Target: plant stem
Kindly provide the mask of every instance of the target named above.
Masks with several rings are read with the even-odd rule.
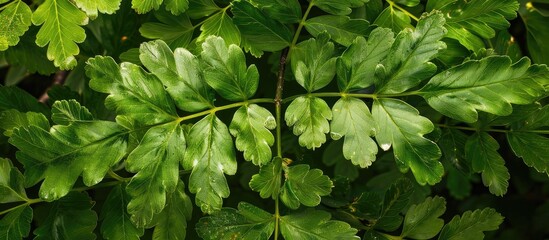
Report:
[[[29,199],[24,203],[13,207],[5,210],[1,212],[0,211],[0,216],[8,213],[19,208],[31,205],[32,204],[43,202],[44,200],[37,198],[39,199]]]
[[[285,70],[286,62],[289,50],[288,47],[282,51],[280,58],[275,98],[274,101],[275,105],[276,117],[276,140],[277,156],[282,158],[282,145],[281,141],[282,137],[281,131],[282,117],[282,101],[283,103],[282,95],[283,91]],[[278,194],[275,199],[275,222],[274,239],[278,240],[279,224],[280,217],[279,206],[279,199]]]
[[[112,178],[118,181],[123,182],[129,181],[129,178],[124,178],[115,173],[112,169],[108,171],[108,175]]]
[[[241,102],[234,103],[218,107],[216,107],[200,112],[178,118],[177,121],[180,122],[187,120],[188,120],[220,111],[235,108],[249,104],[258,103],[272,103],[274,99],[266,98],[260,98],[258,99],[253,99]]]
[[[416,22],[419,21],[419,18],[409,12],[405,9],[401,7],[395,3],[391,0],[386,0],[390,5],[390,6],[395,8],[401,11],[411,18],[415,20]]]
[[[416,95],[420,92],[406,92],[398,94],[369,94],[355,93],[333,92],[321,92],[311,93],[296,95],[283,99],[282,102],[285,103],[293,100],[296,98],[303,96],[324,97],[345,97],[366,98],[373,99],[380,98],[399,97]]]
[[[302,18],[299,23],[297,30],[296,28],[296,32],[294,35],[292,42],[290,46],[290,49],[287,55],[287,58],[290,58],[291,56],[292,49],[296,46],[298,40],[303,27],[313,6],[315,1],[313,0],[311,0]]]

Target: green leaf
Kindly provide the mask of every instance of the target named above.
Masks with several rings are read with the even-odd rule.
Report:
[[[495,29],[500,30],[509,27],[508,19],[514,19],[519,6],[518,2],[514,0],[483,0],[463,1],[453,0],[445,1],[431,5],[431,2],[437,2],[432,0],[428,4],[427,10],[436,9],[442,11],[445,15],[447,20],[446,25],[448,32],[447,37],[458,40],[464,46],[470,50],[476,51],[485,46],[483,39],[489,39],[495,37],[496,33]]]
[[[376,92],[381,93],[400,93],[418,85],[422,81],[433,75],[438,67],[429,61],[434,58],[440,51],[446,48],[445,43],[439,40],[447,33],[443,25],[445,21],[443,15],[437,12],[423,15],[417,25],[415,30],[408,29],[404,30],[397,35],[395,40],[386,59],[376,66],[375,72]]]
[[[530,61],[526,57],[512,65],[510,58],[505,56],[493,56],[477,61],[470,61],[442,72],[433,77],[419,92],[426,99],[430,106],[443,114],[458,120],[472,123],[478,120],[478,110],[497,115],[509,115],[512,111],[512,104],[530,104],[546,93],[542,82],[549,78],[549,69],[542,65],[530,65]]]
[[[337,140],[344,136],[345,138],[343,146],[343,154],[345,158],[351,160],[353,164],[358,165],[363,168],[370,166],[376,158],[378,147],[371,137],[375,135],[376,129],[376,124],[367,106],[362,100],[350,97],[344,97],[337,101],[333,107],[333,119],[330,126],[330,132],[332,139]]]
[[[274,143],[274,137],[270,130],[276,129],[276,121],[272,114],[266,109],[255,104],[250,104],[250,105],[240,107],[235,113],[230,125],[230,133],[236,138],[235,143],[237,149],[244,152],[244,158],[256,165],[263,165],[269,162],[272,158],[272,154],[271,147]]]
[[[23,67],[27,69],[28,73],[33,73],[37,72],[43,75],[50,75],[58,70],[54,65],[54,63],[48,60],[47,55],[47,49],[37,46],[35,42],[36,38],[36,35],[39,30],[39,28],[35,26],[31,26],[20,39],[17,45],[9,47],[4,53],[0,51],[0,55],[3,54],[5,55],[5,60],[10,63],[11,66],[19,66]]]
[[[250,3],[246,1],[233,1],[231,10],[234,16],[233,21],[238,26],[243,38],[243,47],[248,51],[252,52],[253,55],[258,56],[262,55],[264,50],[272,52],[280,50],[290,45],[293,34],[284,24],[268,17],[259,9],[255,7]]]
[[[91,209],[94,203],[86,193],[72,192],[66,196],[52,203],[48,204],[49,210],[46,218],[41,225],[32,232],[36,235],[35,240],[66,239],[93,240],[97,238],[93,232],[97,223],[97,214]]]
[[[30,231],[32,218],[33,218],[33,212],[30,206],[27,206],[15,209],[4,216],[0,221],[0,239],[10,240],[11,239],[23,239],[28,237]]]
[[[36,44],[41,47],[48,45],[47,58],[55,63],[53,64],[63,70],[73,69],[77,64],[77,60],[74,56],[79,54],[79,49],[77,43],[81,43],[87,38],[84,29],[80,26],[88,24],[88,20],[87,16],[68,0],[45,0],[36,10],[31,18],[34,25],[42,25],[36,37]]]
[[[126,190],[131,199],[128,205],[128,212],[132,215],[131,219],[137,226],[141,227],[149,224],[155,214],[159,213],[166,206],[166,195],[175,191],[179,177],[179,163],[183,158],[185,151],[185,138],[183,130],[177,121],[153,127],[148,130],[139,144],[128,156],[126,162],[126,169],[130,172],[136,173],[128,184]]]
[[[334,57],[334,44],[329,41],[329,36],[326,34],[320,34],[317,39],[312,38],[302,42],[293,48],[291,66],[295,77],[298,83],[305,88],[309,93],[320,89],[329,84],[335,75],[336,71],[336,57]]]
[[[339,89],[344,92],[347,92],[366,88],[374,84],[374,76],[376,67],[387,55],[394,40],[393,32],[391,30],[384,28],[377,28],[372,31],[368,38],[368,42],[364,37],[357,37],[337,61],[337,77]]]
[[[258,5],[260,9],[264,11],[268,16],[274,19],[283,23],[296,23],[300,21],[302,17],[302,13],[300,4],[298,0],[253,0],[252,2]]]
[[[191,41],[195,29],[187,15],[182,15],[176,16],[169,13],[169,12],[160,10],[154,12],[155,17],[157,18],[159,22],[146,22],[138,29],[142,36],[151,39],[160,39],[164,41],[173,49],[180,47],[187,47]]]
[[[192,215],[192,203],[190,199],[186,194],[183,182],[179,180],[176,190],[168,196],[166,203],[166,207],[155,217],[154,222],[156,222],[153,234],[153,239],[158,240],[184,240],[187,234],[187,221],[191,219]]]
[[[8,47],[17,45],[19,42],[19,38],[28,30],[31,23],[32,12],[28,5],[22,1],[15,1],[17,2],[10,3],[5,9],[0,12],[0,51],[5,51]]]
[[[57,124],[62,125],[68,125],[75,122],[85,122],[92,121],[94,116],[90,113],[88,109],[80,105],[80,103],[73,99],[69,100],[69,101],[65,100],[57,101],[53,104],[52,109],[52,121]]]
[[[209,214],[221,209],[222,203],[222,198],[229,197],[230,191],[224,173],[228,175],[235,175],[237,167],[236,158],[232,139],[226,125],[218,118],[214,114],[210,114],[192,126],[188,135],[193,137],[188,139],[187,146],[187,150],[184,157],[183,165],[186,170],[192,170],[189,180],[189,191],[196,194],[195,204],[200,207],[202,211]]]
[[[446,202],[444,198],[436,196],[433,198],[429,197],[423,202],[419,204],[410,206],[406,214],[402,232],[400,236],[415,239],[430,239],[436,236],[442,228],[444,224],[444,220],[439,217],[446,211]]]
[[[285,169],[285,175],[286,179],[283,186],[282,201],[289,207],[295,209],[299,206],[299,203],[309,207],[317,206],[321,202],[321,197],[330,194],[333,184],[329,177],[323,174],[323,172],[319,169],[310,169],[309,165],[303,164],[292,166]],[[296,204],[292,203],[298,203],[296,208]]]
[[[82,175],[84,184],[88,186],[94,185],[100,182],[112,166],[122,159],[126,152],[126,142],[124,130],[117,123],[104,121],[94,121],[85,123],[77,122],[67,126],[57,125],[51,128],[49,132],[43,129],[33,125],[14,129],[13,134],[9,142],[20,150],[17,154],[18,160],[24,164],[26,185],[32,186],[42,179],[45,179],[40,188],[39,194],[41,198],[47,201],[54,201],[66,195],[70,190],[80,175]]]
[[[350,14],[352,10],[351,8],[355,8],[363,6],[365,3],[369,1],[370,0],[308,0],[309,2],[313,2],[314,5],[318,7],[324,11],[334,15],[346,15]]]
[[[213,88],[224,98],[233,101],[239,101],[246,100],[254,95],[257,89],[259,81],[259,74],[256,66],[253,64],[246,68],[246,61],[245,56],[241,49],[236,45],[226,43],[223,38],[211,36],[206,39],[205,43],[202,44],[202,48],[201,57],[205,64],[204,70],[204,77],[207,83]]]
[[[9,159],[0,158],[0,203],[7,203],[23,201],[27,201],[27,197],[24,186],[24,178],[23,176],[16,167],[14,167]],[[6,238],[0,238],[1,240]]]
[[[76,5],[85,12],[90,18],[94,19],[98,16],[98,12],[104,13],[107,14],[112,14],[114,13],[120,8],[121,0],[75,0]]]
[[[266,198],[270,197],[274,199],[279,195],[281,184],[282,163],[282,159],[279,157],[275,157],[272,161],[262,166],[258,174],[253,175],[249,184],[250,188],[254,191],[259,192],[262,198]]]
[[[369,34],[371,30],[369,22],[365,20],[361,19],[352,19],[346,16],[323,15],[318,17],[311,18],[306,21],[304,25],[307,31],[313,35],[314,37],[318,37],[321,33],[325,31],[330,35],[331,39],[338,43],[342,45],[347,46],[351,45],[356,38],[360,36],[365,37]]]
[[[110,109],[115,109],[118,115],[125,115],[136,119],[144,124],[154,124],[171,121],[178,117],[173,102],[164,89],[160,81],[153,75],[146,72],[140,67],[134,64],[125,62],[119,67],[111,57],[98,57],[87,60],[86,73],[90,79],[90,87],[97,91],[110,94],[105,101],[105,105]]]
[[[101,211],[101,216],[102,222],[100,230],[104,239],[123,240],[139,240],[144,233],[143,228],[136,227],[130,220],[130,216],[126,210],[126,207],[130,199],[122,186],[118,185],[111,190],[105,201]]]
[[[40,113],[31,112],[23,113],[13,109],[0,112],[0,129],[6,130],[2,133],[8,137],[12,135],[15,128],[27,126],[32,125],[39,127],[45,130],[49,130],[50,126],[48,119],[44,115]]]
[[[383,10],[375,20],[372,24],[378,25],[378,26],[391,29],[393,32],[397,33],[402,31],[407,28],[411,29],[415,28],[411,25],[411,21],[410,17],[403,12],[392,7],[388,7]]]
[[[238,209],[228,208],[224,208],[210,216],[201,218],[196,227],[199,236],[204,239],[209,240],[227,240],[231,239],[254,240],[266,240],[270,238],[274,230],[275,220],[273,215],[246,202],[240,202],[238,205]]]
[[[284,238],[288,240],[315,239],[324,239],[329,240],[338,239],[342,240],[351,239],[361,239],[355,235],[358,231],[345,222],[334,220],[330,220],[331,216],[328,212],[311,209],[307,209],[303,211],[289,215],[283,216],[280,219],[280,230]]]
[[[359,170],[352,162],[347,160],[344,156],[341,150],[343,147],[343,141],[331,141],[328,145],[324,151],[322,157],[322,162],[327,166],[334,166],[334,176],[338,177],[339,176],[344,176],[345,179],[352,181],[356,180],[359,176]],[[337,188],[337,184],[335,187]]]
[[[174,15],[178,15],[185,12],[189,7],[189,0],[167,0],[164,2],[166,6],[166,10],[168,10]]]
[[[186,13],[188,14],[190,18],[195,19],[203,18],[204,17],[209,16],[213,13],[217,11],[221,10],[221,8],[217,6],[215,2],[212,0],[189,0],[189,7]]]
[[[412,7],[417,6],[420,2],[420,0],[395,0],[395,3],[401,4],[406,6],[408,7]]]
[[[163,41],[159,40],[142,44],[140,50],[140,60],[148,70],[155,74],[166,87],[166,90],[174,100],[178,108],[186,111],[193,112],[213,107],[213,103],[214,95],[204,79],[203,73],[199,59],[187,50],[182,48],[177,48],[173,53]]]
[[[496,230],[503,221],[503,217],[493,209],[489,208],[482,209],[484,210],[467,211],[460,216],[455,216],[449,223],[445,225],[440,234],[438,239],[441,240],[480,240],[484,239],[483,231],[491,231]]]
[[[440,150],[436,144],[423,136],[433,131],[434,127],[430,120],[420,115],[417,109],[400,100],[394,99],[378,99],[373,102],[372,113],[374,119],[377,124],[376,139],[381,148],[386,151],[392,146],[395,158],[397,162],[410,168],[418,183],[423,185],[428,184],[432,185],[440,181],[444,172],[443,166],[438,160],[441,155]]]
[[[519,11],[521,18],[524,23],[527,30],[527,46],[529,55],[533,60],[533,62],[541,64],[549,64],[549,48],[543,47],[549,38],[549,31],[546,30],[548,26],[546,24],[549,18],[549,17],[543,15],[538,11],[531,9],[526,9],[525,7],[521,7]]]
[[[515,154],[523,159],[526,165],[533,167],[539,172],[545,173],[549,173],[549,159],[546,157],[549,156],[549,138],[533,132],[526,132],[529,130],[534,130],[549,126],[549,105],[546,106],[533,113],[525,120],[523,125],[515,128],[507,134],[507,138],[512,149]]]
[[[221,11],[216,14],[211,16],[206,20],[204,22],[200,28],[201,33],[196,39],[197,42],[202,42],[206,40],[210,36],[218,36],[223,38],[227,44],[231,44],[240,45],[241,41],[241,36],[239,30],[228,15],[226,11]]]
[[[49,115],[49,109],[42,103],[38,102],[36,98],[31,95],[27,92],[19,88],[15,87],[10,87],[0,86],[0,111],[8,110],[13,109],[17,110],[21,112],[35,112],[42,113],[45,115]]]
[[[329,121],[332,117],[332,112],[331,110],[324,100],[316,97],[308,96],[300,96],[293,101],[288,107],[285,113],[285,120],[288,126],[293,127],[293,133],[297,136],[299,136],[299,144],[309,149],[313,149],[320,147],[326,140],[326,134],[330,131],[328,119]]]
[[[142,14],[146,13],[154,9],[154,10],[158,10],[160,5],[162,4],[163,0],[132,0],[132,8],[136,10],[137,13]]]
[[[410,181],[405,178],[401,178],[394,182],[385,193],[383,203],[379,215],[375,218],[375,222],[374,229],[380,229],[386,231],[393,231],[399,228],[403,220],[403,218],[400,214],[401,211],[407,207],[410,201],[413,191],[413,187]]]
[[[466,143],[465,150],[466,157],[471,160],[473,169],[476,172],[482,173],[482,180],[485,186],[489,187],[491,193],[497,196],[503,196],[507,191],[509,184],[510,175],[507,168],[506,169],[504,160],[498,152],[499,146],[498,142],[486,132],[480,132],[470,136]]]

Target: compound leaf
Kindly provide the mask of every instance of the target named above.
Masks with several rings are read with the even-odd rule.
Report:
[[[75,122],[81,122],[92,121],[94,116],[90,113],[88,109],[80,105],[80,103],[73,99],[69,100],[69,101],[65,100],[57,101],[53,104],[52,109],[52,121],[57,124],[62,125],[68,125]]]
[[[328,240],[337,239],[345,240],[350,239],[361,239],[355,235],[358,231],[345,222],[334,220],[330,220],[331,217],[329,213],[324,211],[311,209],[307,209],[303,211],[289,215],[283,216],[280,219],[280,229],[282,234],[285,239],[290,240],[313,239],[324,239]]]
[[[422,16],[417,25],[415,30],[405,29],[398,34],[385,60],[376,66],[375,73],[376,92],[381,93],[400,93],[418,85],[423,80],[433,75],[438,67],[429,61],[434,58],[440,51],[446,48],[445,42],[440,41],[447,32],[443,26],[445,20],[441,13],[430,13]]]
[[[421,95],[426,99],[430,106],[443,114],[458,120],[472,123],[478,120],[478,110],[498,115],[509,115],[512,111],[512,104],[530,104],[546,93],[543,84],[549,77],[549,69],[542,65],[530,65],[530,61],[526,57],[513,64],[510,58],[505,56],[493,56],[477,61],[470,61],[442,72],[433,77],[420,91]]]
[[[94,19],[98,16],[98,12],[109,14],[113,14],[114,13],[120,8],[121,0],[75,0],[76,5],[85,12],[90,18]]]
[[[102,224],[101,225],[101,232],[104,239],[123,240],[139,240],[144,233],[143,228],[137,227],[131,222],[130,215],[126,210],[126,207],[130,199],[121,184],[111,190],[104,203],[101,213]]]
[[[202,110],[206,108],[213,107],[213,93],[204,80],[203,72],[200,66],[200,60],[186,49],[179,48],[172,52],[165,42],[159,40],[142,44],[140,48],[140,60],[148,70],[158,77],[166,87],[166,90],[174,100],[179,109],[191,112]]]
[[[210,114],[192,126],[188,135],[193,137],[188,139],[187,150],[184,157],[183,165],[186,170],[192,170],[189,180],[189,191],[196,194],[195,203],[206,213],[212,213],[221,209],[222,203],[222,198],[228,197],[230,192],[224,173],[228,175],[235,175],[237,167],[236,158],[232,138],[226,125],[218,118],[214,114]]]
[[[362,37],[357,37],[353,42],[337,60],[337,77],[339,89],[344,92],[347,92],[366,88],[374,84],[374,76],[376,67],[387,55],[391,46],[394,41],[394,35],[392,31],[386,28],[377,28],[370,33],[367,41]]]
[[[135,9],[138,14],[143,14],[148,12],[154,9],[154,10],[158,10],[160,5],[162,4],[163,0],[132,0],[132,8]]]
[[[418,110],[404,102],[396,99],[378,99],[374,101],[372,112],[373,117],[377,124],[376,138],[378,143],[383,150],[388,151],[392,144],[395,158],[400,164],[410,168],[418,183],[422,184],[434,184],[440,181],[444,171],[443,166],[438,160],[441,156],[440,150],[436,144],[422,135],[424,135],[433,131],[434,127],[431,121],[424,117],[420,116]]]
[[[6,203],[22,201],[27,201],[27,198],[24,186],[24,178],[23,176],[16,167],[14,167],[9,159],[0,158],[0,203]],[[0,238],[1,240],[6,238]]]
[[[137,173],[133,176],[126,189],[127,193],[131,198],[128,205],[128,211],[132,216],[132,220],[136,225],[141,227],[149,224],[155,214],[159,213],[166,206],[166,195],[175,191],[179,177],[179,163],[183,158],[185,151],[185,138],[183,129],[176,120],[166,124],[153,127],[148,130],[139,144],[129,155],[126,161],[126,170]]]
[[[178,15],[185,12],[189,7],[189,0],[165,0],[166,10],[168,10],[174,15]]]
[[[191,219],[192,215],[192,202],[185,192],[184,183],[179,181],[175,191],[168,195],[166,202],[166,207],[155,217],[153,221],[156,222],[153,234],[153,239],[158,240],[181,240],[185,239],[187,232],[187,221]]]
[[[30,206],[26,205],[28,206],[21,207],[14,210],[5,215],[0,221],[0,239],[10,240],[11,239],[23,239],[28,237],[30,231],[32,218],[33,218],[33,212]]]
[[[353,164],[358,165],[363,168],[370,166],[375,161],[378,150],[377,145],[370,136],[375,136],[376,124],[367,106],[362,100],[350,97],[344,97],[337,101],[333,107],[333,119],[330,126],[330,132],[332,139],[337,140],[345,136],[343,147],[343,154],[345,158],[351,160]]]
[[[446,202],[444,198],[436,196],[433,198],[429,197],[423,202],[417,205],[413,205],[407,210],[404,221],[403,229],[401,235],[401,237],[416,239],[430,239],[436,236],[442,228],[444,224],[444,220],[439,217],[446,211]]]
[[[347,15],[351,13],[352,9],[350,8],[355,8],[363,6],[365,3],[369,1],[370,0],[309,0],[309,2],[313,2],[314,5],[318,7],[324,11],[334,15]]]
[[[275,220],[273,215],[246,202],[240,202],[238,205],[238,210],[233,208],[224,208],[210,216],[201,218],[197,225],[196,229],[200,237],[207,240],[228,240],[232,239],[253,240],[266,240],[270,238],[274,230]]]
[[[50,125],[48,120],[43,114],[34,112],[29,112],[23,113],[16,110],[12,109],[0,112],[0,129],[6,130],[2,133],[6,136],[11,136],[15,128],[27,126],[32,125],[39,127],[45,130],[50,130]]]
[[[85,186],[91,186],[100,182],[106,174],[110,167],[117,163],[126,153],[127,142],[124,131],[117,123],[104,121],[76,122],[68,126],[58,125],[52,127],[49,132],[39,127],[32,125],[14,129],[13,134],[9,142],[20,150],[17,154],[18,160],[24,164],[26,185],[32,186],[42,179],[45,179],[40,188],[39,194],[41,198],[47,201],[54,201],[66,195],[77,180],[78,176],[82,175]]]
[[[264,198],[272,197],[274,199],[278,196],[281,184],[282,159],[279,157],[275,157],[272,161],[261,167],[258,174],[253,175],[249,185],[252,190],[259,192],[261,197]]]
[[[482,172],[482,180],[485,186],[489,187],[491,193],[497,196],[503,196],[506,192],[509,185],[510,174],[504,164],[505,164],[504,160],[498,152],[499,146],[498,142],[486,132],[481,132],[470,136],[465,145],[465,154],[467,158],[471,160],[473,169],[476,172]]]
[[[313,149],[320,147],[326,140],[326,134],[330,131],[328,119],[329,121],[332,117],[332,112],[331,110],[324,100],[316,97],[308,96],[300,96],[293,101],[288,107],[285,113],[285,120],[290,127],[293,126],[293,133],[299,137],[299,144],[309,149]]]
[[[296,79],[299,84],[305,88],[308,92],[312,92],[322,88],[329,84],[335,75],[336,71],[336,57],[334,57],[334,44],[329,41],[329,36],[326,34],[320,34],[317,39],[312,38],[302,42],[293,48],[291,66]]]
[[[157,18],[159,22],[146,22],[138,29],[142,36],[151,39],[161,39],[173,49],[180,47],[187,47],[191,41],[195,29],[187,15],[183,15],[175,16],[166,11],[159,10],[154,12],[155,17]]]
[[[232,135],[236,138],[235,143],[237,149],[244,152],[244,158],[256,165],[263,165],[267,163],[271,160],[272,156],[271,146],[274,144],[274,137],[270,130],[274,129],[276,126],[276,121],[272,114],[266,109],[255,104],[251,104],[249,105],[240,107],[235,113],[229,128]]]
[[[140,67],[134,64],[125,62],[119,67],[111,57],[103,57],[99,56],[88,60],[86,68],[86,72],[90,79],[90,87],[97,91],[110,94],[105,101],[105,105],[110,109],[115,109],[118,115],[125,115],[131,117],[144,124],[154,124],[171,121],[178,117],[172,100],[165,91],[161,82],[153,75],[146,72]]]
[[[294,209],[298,207],[300,203],[306,206],[311,207],[317,206],[321,202],[321,197],[330,194],[333,184],[329,177],[323,174],[323,172],[319,169],[310,169],[309,165],[303,164],[299,164],[285,169],[285,173],[286,179],[283,188],[281,199],[287,206]]]
[[[241,49],[236,45],[232,44],[228,45],[221,37],[210,36],[202,45],[201,57],[205,64],[204,71],[204,77],[207,83],[219,93],[224,98],[233,101],[237,101],[246,100],[254,95],[257,89],[259,81],[259,74],[256,66],[253,64],[246,68],[246,61],[245,56]]]
[[[97,223],[97,214],[91,209],[93,206],[93,202],[86,193],[72,192],[57,201],[48,204],[49,209],[47,217],[42,224],[32,232],[37,236],[33,239],[39,240],[62,239],[71,239],[92,240],[96,239],[96,235],[93,232]]]
[[[369,22],[363,19],[352,19],[346,16],[323,15],[323,16],[316,17],[308,19],[305,23],[306,30],[314,36],[317,37],[323,32],[327,32],[330,36],[332,40],[344,46],[350,46],[355,39],[360,36],[364,37],[368,35],[371,31]]]
[[[440,234],[438,240],[480,240],[484,239],[483,231],[491,231],[496,230],[503,221],[503,217],[493,209],[489,208],[482,209],[484,210],[467,211],[461,216],[455,216],[449,223],[445,225]]]
[[[280,50],[290,45],[293,35],[289,28],[274,19],[268,18],[262,11],[247,1],[233,1],[231,10],[234,16],[233,21],[238,26],[243,38],[243,47],[248,51],[252,52],[253,55],[258,56],[262,55],[264,51],[270,51],[272,52]]]
[[[32,12],[28,5],[22,1],[17,1],[9,5],[2,11],[0,13],[0,51],[4,51],[8,49],[8,47],[18,45],[20,38],[29,28],[31,24]]]
[[[75,43],[81,43],[87,38],[84,29],[80,26],[88,24],[88,17],[73,4],[68,0],[47,0],[37,8],[32,17],[32,21],[34,25],[42,25],[36,36],[36,45],[43,47],[49,44],[47,54],[49,60],[54,61],[54,65],[63,70],[73,69],[77,64],[77,60],[74,56],[79,54],[79,46]]]

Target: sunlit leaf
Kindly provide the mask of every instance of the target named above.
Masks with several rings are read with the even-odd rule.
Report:
[[[0,12],[0,51],[5,51],[8,47],[13,46],[19,43],[20,37],[28,30],[31,23],[32,12],[28,5],[22,1],[17,1],[12,3],[5,8]]]
[[[54,123],[62,125],[68,125],[75,122],[81,122],[92,121],[93,117],[87,108],[83,107],[76,100],[72,99],[68,101],[67,100],[57,101],[53,104],[52,109],[52,119]]]
[[[288,126],[293,126],[293,133],[299,137],[299,144],[310,149],[314,149],[320,147],[326,140],[326,134],[330,131],[328,120],[332,119],[332,112],[331,110],[324,100],[316,97],[307,96],[307,97],[302,96],[295,99],[288,107],[285,114],[285,120]]]
[[[335,75],[336,71],[336,59],[334,56],[334,44],[329,41],[329,36],[326,34],[320,34],[317,39],[313,38],[302,42],[293,49],[291,61],[291,66],[295,77],[298,83],[305,88],[309,93],[320,89],[329,84]]]
[[[330,220],[331,217],[329,213],[323,211],[311,209],[306,210],[288,215],[280,217],[280,230],[284,238],[288,240],[315,239],[323,239],[328,240],[339,239],[343,240],[352,239],[361,239],[354,235],[358,232],[348,224],[342,221]]]
[[[216,14],[209,17],[204,22],[202,26],[200,27],[201,33],[196,39],[197,42],[202,42],[206,40],[210,36],[218,36],[224,39],[227,44],[231,44],[240,45],[241,41],[241,36],[239,30],[233,22],[232,18],[228,15],[226,11],[221,11]]]
[[[109,14],[112,14],[117,11],[120,7],[121,0],[75,0],[76,5],[85,12],[90,18],[94,19],[98,16],[98,12]]]
[[[274,199],[278,196],[280,189],[281,185],[282,171],[282,159],[279,157],[275,157],[272,161],[262,166],[259,173],[252,176],[252,178],[249,184],[250,188],[255,191],[260,193],[261,198],[267,198],[271,197]]]
[[[31,112],[23,113],[13,109],[0,112],[0,129],[6,130],[2,133],[6,136],[11,136],[15,128],[27,126],[32,125],[39,127],[45,130],[49,130],[50,126],[48,119],[44,115],[40,113]]]

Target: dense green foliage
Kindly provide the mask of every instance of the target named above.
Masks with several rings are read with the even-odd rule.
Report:
[[[549,231],[544,225],[549,219],[549,67],[549,48],[543,46],[549,39],[549,1],[497,0],[45,0],[0,0],[0,65],[5,76],[0,89],[0,239],[198,239],[472,239],[539,239],[549,237]],[[44,90],[40,83],[56,77],[56,84]]]

